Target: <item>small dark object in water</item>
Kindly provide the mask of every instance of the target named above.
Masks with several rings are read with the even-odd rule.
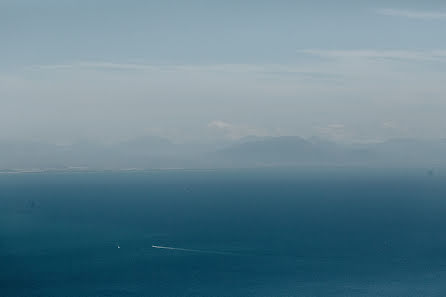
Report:
[[[427,175],[429,176],[433,176],[434,175],[434,171],[431,169],[432,170],[428,170]]]

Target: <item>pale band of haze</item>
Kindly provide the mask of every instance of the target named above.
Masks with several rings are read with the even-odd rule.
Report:
[[[446,39],[442,37],[446,28],[446,4],[441,1],[238,1],[216,2],[144,1],[0,1],[0,136],[0,140],[20,140],[67,144],[83,141],[113,143],[149,135],[167,138],[176,143],[215,143],[250,136],[275,136],[296,135],[307,138],[314,136],[340,142],[372,142],[395,138],[421,138],[440,139],[446,137]]]

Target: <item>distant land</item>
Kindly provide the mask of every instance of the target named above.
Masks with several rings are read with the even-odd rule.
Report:
[[[373,143],[365,143],[343,144],[316,138],[305,139],[297,136],[265,137],[251,136],[216,145],[208,144],[177,144],[160,137],[149,136],[109,145],[85,142],[68,145],[58,145],[36,142],[10,141],[0,141],[0,171],[4,173],[25,172],[36,172],[50,170],[125,170],[197,168],[242,168],[272,166],[368,166],[391,167],[446,167],[446,139],[433,140],[395,139]]]

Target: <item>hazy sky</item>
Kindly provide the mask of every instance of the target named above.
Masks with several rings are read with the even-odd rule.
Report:
[[[176,141],[208,141],[252,135],[281,135],[320,136],[342,141],[365,141],[399,137],[446,138],[446,1],[314,1],[191,1],[35,0],[0,0],[0,139],[28,139],[63,143],[81,140],[115,141],[146,135],[165,136]]]

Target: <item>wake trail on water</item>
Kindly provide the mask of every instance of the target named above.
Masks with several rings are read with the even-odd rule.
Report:
[[[211,254],[230,255],[236,255],[233,253],[220,251],[210,250],[206,250],[188,249],[184,248],[172,247],[164,246],[152,245],[152,248],[159,249],[171,250],[188,252],[199,253]]]

